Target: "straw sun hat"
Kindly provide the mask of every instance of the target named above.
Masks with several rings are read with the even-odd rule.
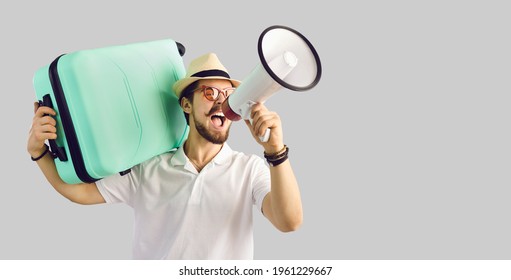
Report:
[[[234,87],[238,87],[241,82],[237,80],[231,79],[226,69],[219,60],[216,54],[212,53],[208,53],[195,59],[191,62],[189,66],[185,77],[179,80],[173,85],[173,89],[178,98],[180,98],[182,91],[188,86],[194,82],[199,80],[206,79],[219,79],[228,80],[232,83]]]

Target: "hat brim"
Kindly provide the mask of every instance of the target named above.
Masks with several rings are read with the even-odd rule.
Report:
[[[220,76],[211,76],[209,77],[189,77],[179,80],[173,85],[173,89],[178,99],[180,98],[183,90],[191,84],[199,80],[213,79],[218,80],[227,80],[231,82],[234,87],[238,87],[241,83],[241,81]]]

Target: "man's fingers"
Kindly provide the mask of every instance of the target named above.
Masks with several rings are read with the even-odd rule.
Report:
[[[271,116],[267,115],[262,115],[264,116],[259,116],[255,121],[254,119],[253,127],[254,125],[254,130],[258,136],[263,136],[267,128],[271,128],[272,123],[271,120]]]
[[[39,107],[39,102],[35,102],[33,103],[34,107],[34,114],[36,114],[37,110]]]
[[[51,125],[44,125],[41,127],[42,131],[42,132],[47,133],[47,132],[56,133],[57,131],[55,126]]]
[[[45,106],[41,106],[36,110],[35,115],[35,117],[42,117],[46,114],[48,114],[54,116],[56,115],[56,113],[52,108]]]
[[[48,139],[52,139],[53,140],[57,138],[57,134],[53,132],[47,132],[39,131],[34,134],[36,140],[44,143],[44,141]]]
[[[268,111],[266,107],[261,103],[255,103],[251,108],[251,118],[254,119],[256,115],[260,113],[262,111]]]
[[[56,121],[53,117],[47,116],[43,116],[45,117],[40,118],[38,122],[39,122],[40,125],[49,125],[47,124],[54,126],[56,126]]]
[[[254,131],[256,131],[257,132],[259,136],[263,136],[268,128],[272,129],[278,126],[280,120],[278,115],[274,112],[270,112],[266,111],[266,113],[260,113],[258,112],[254,117],[253,123]]]

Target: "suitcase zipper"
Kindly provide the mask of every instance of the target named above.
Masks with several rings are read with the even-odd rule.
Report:
[[[58,61],[64,55],[60,55],[49,65],[49,77],[61,119],[63,128],[69,148],[74,168],[77,175],[80,180],[87,183],[91,183],[100,180],[90,176],[86,169],[76,133],[73,124],[67,103],[59,76],[57,66]]]

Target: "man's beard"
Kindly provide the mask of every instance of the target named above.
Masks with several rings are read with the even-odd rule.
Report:
[[[205,126],[198,122],[196,118],[194,118],[195,127],[199,134],[205,139],[210,142],[214,144],[222,144],[228,139],[230,127],[229,126],[225,132],[226,133],[221,132],[217,132],[215,133],[207,130]]]

